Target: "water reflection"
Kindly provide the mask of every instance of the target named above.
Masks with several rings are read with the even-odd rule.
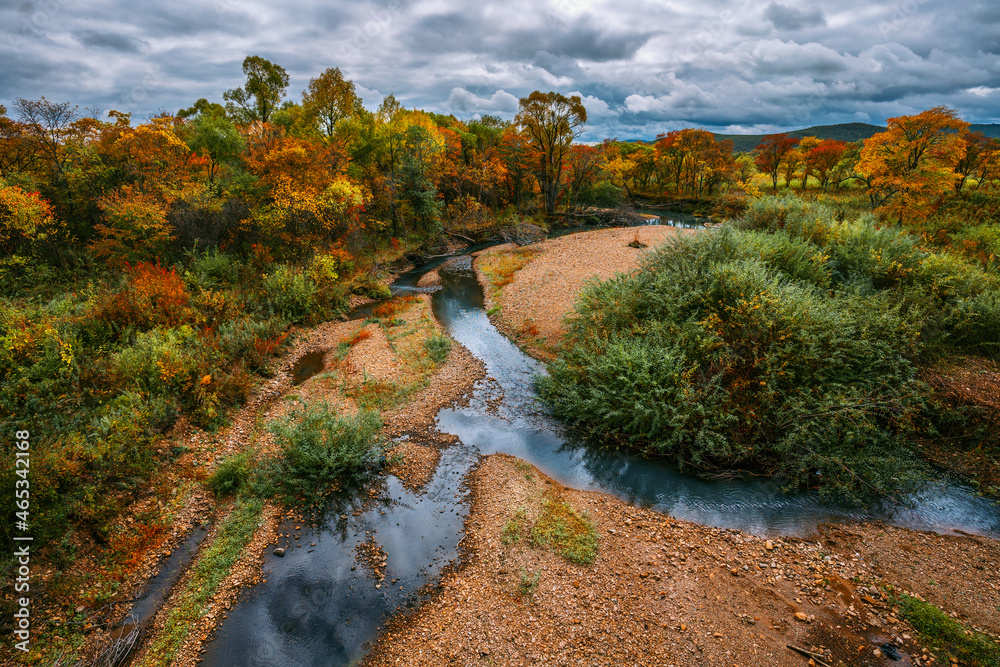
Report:
[[[838,519],[884,519],[906,527],[944,531],[957,529],[973,533],[1000,535],[1000,522],[996,505],[975,495],[962,485],[934,484],[910,500],[911,508],[885,504],[865,510],[822,502],[810,494],[787,494],[766,478],[707,481],[683,474],[663,461],[642,458],[579,441],[544,413],[531,388],[530,378],[544,369],[493,328],[483,310],[481,291],[472,272],[460,266],[441,271],[443,289],[434,295],[434,312],[452,336],[485,362],[489,378],[478,385],[468,407],[440,411],[438,425],[441,431],[455,435],[485,454],[504,452],[530,462],[561,483],[574,488],[605,491],[634,504],[652,507],[679,518],[713,526],[737,528],[758,534],[807,534],[821,522]]]

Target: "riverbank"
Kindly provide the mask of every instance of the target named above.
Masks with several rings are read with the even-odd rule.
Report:
[[[482,365],[463,347],[452,344],[438,361],[429,356],[427,340],[444,336],[430,310],[429,294],[398,298],[381,305],[375,320],[332,321],[301,332],[292,348],[273,364],[273,377],[256,391],[228,428],[210,434],[181,424],[163,448],[181,453],[176,466],[187,477],[203,481],[219,463],[244,451],[252,451],[257,460],[275,453],[278,445],[267,428],[301,404],[331,402],[343,413],[353,413],[360,407],[378,410],[384,423],[383,435],[396,441],[388,455],[399,460],[386,471],[411,490],[420,490],[434,473],[441,450],[453,440],[433,430],[434,415],[443,407],[459,401],[483,374]],[[138,592],[196,525],[211,526],[198,551],[159,609],[144,623],[130,664],[157,665],[193,665],[243,587],[263,580],[262,561],[283,536],[279,528],[295,514],[269,502],[249,518],[256,523],[234,561],[220,572],[211,572],[212,590],[204,591],[205,559],[214,557],[213,546],[219,543],[219,531],[242,505],[206,496],[200,484],[192,484],[175,516],[173,531],[148,550],[122,589]],[[132,595],[123,596],[113,612],[103,611],[112,624],[94,628],[79,655],[96,657],[120,640],[117,624],[129,617]],[[303,379],[303,358],[312,360]],[[128,514],[141,514],[142,506],[136,505]]]
[[[787,643],[811,650],[830,665],[934,664],[915,630],[902,618],[889,589],[920,596],[993,635],[1000,634],[999,588],[994,567],[1000,560],[1000,542],[974,536],[946,536],[872,524],[822,526],[814,538],[763,538],[679,521],[599,493],[575,491],[562,486],[513,456],[495,455],[483,459],[471,478],[472,506],[466,525],[466,565],[444,576],[435,598],[411,617],[399,620],[382,635],[366,665],[763,665],[803,666],[809,659],[787,648]],[[548,503],[563,503],[594,523],[600,543],[593,565],[578,565],[533,542],[530,528]],[[887,663],[873,652],[885,641],[914,659]]]
[[[636,269],[644,251],[677,236],[696,233],[692,230],[663,225],[651,225],[631,228],[610,228],[568,235],[523,247],[508,245],[500,246],[479,252],[474,265],[483,285],[486,307],[495,326],[534,357],[546,361],[552,358],[554,348],[563,333],[562,320],[572,308],[576,298],[588,281],[608,279],[617,273]]]

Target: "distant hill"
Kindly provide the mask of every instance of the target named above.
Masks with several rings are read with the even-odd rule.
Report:
[[[790,136],[800,138],[808,136],[815,136],[822,139],[830,139],[851,142],[866,139],[886,129],[885,127],[862,123],[847,123],[843,124],[817,126],[786,132]],[[716,140],[732,140],[734,144],[734,152],[750,152],[768,135],[743,135],[715,134]]]
[[[970,132],[980,132],[987,137],[994,138],[1000,138],[1000,124],[970,124]]]
[[[815,136],[821,139],[830,139],[851,142],[867,139],[877,133],[884,131],[886,127],[863,123],[845,123],[843,124],[816,126],[787,132],[789,136],[800,138],[808,136]],[[714,134],[716,140],[731,139],[734,144],[734,152],[750,152],[768,135],[746,135]],[[1000,124],[970,124],[970,131],[983,133],[986,137],[1000,138]]]

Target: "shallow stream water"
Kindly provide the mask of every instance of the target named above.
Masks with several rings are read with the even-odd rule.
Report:
[[[901,526],[946,532],[957,530],[1000,537],[1000,518],[996,506],[957,484],[930,485],[906,507],[884,506],[863,510],[830,506],[804,494],[787,495],[765,480],[702,481],[682,474],[663,462],[639,458],[575,440],[537,404],[532,378],[545,370],[502,335],[489,322],[469,257],[449,261],[441,270],[442,288],[433,295],[433,312],[451,336],[485,363],[488,375],[477,384],[468,407],[443,409],[438,416],[438,429],[458,436],[461,442],[444,451],[434,477],[420,495],[409,492],[393,477],[387,478],[379,499],[338,509],[321,529],[303,531],[299,540],[291,541],[284,557],[268,554],[265,559],[266,581],[244,590],[204,655],[204,665],[351,665],[363,656],[387,619],[398,611],[416,607],[447,564],[457,561],[462,530],[468,507],[460,484],[479,456],[500,452],[518,456],[563,484],[578,489],[597,490],[701,524],[746,530],[758,534],[807,534],[821,522],[838,519],[882,519]],[[380,544],[386,555],[385,580],[378,580],[354,557],[359,544],[370,541]],[[443,259],[401,277],[393,287],[396,292],[414,291],[420,274],[443,264]],[[281,532],[295,532],[288,523]]]

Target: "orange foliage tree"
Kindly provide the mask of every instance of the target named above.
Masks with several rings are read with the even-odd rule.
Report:
[[[5,260],[18,256],[27,256],[34,255],[40,246],[56,239],[64,228],[54,217],[49,203],[36,192],[27,192],[15,185],[9,185],[0,178],[0,254]]]
[[[968,130],[968,123],[959,118],[956,111],[943,106],[939,106],[916,115],[891,118],[887,120],[888,129],[865,140],[857,168],[868,184],[868,195],[873,208],[901,225],[925,219],[941,196],[951,190],[959,177],[955,169],[967,149],[964,138]]]
[[[820,182],[821,188],[825,190],[829,184],[831,175],[847,149],[847,145],[844,141],[830,140],[823,140],[810,151],[806,157],[806,162],[809,172],[817,177]]]
[[[773,187],[776,191],[778,175],[786,162],[786,157],[799,144],[800,140],[783,133],[766,135],[759,145],[753,151],[756,166],[760,171],[769,175],[772,179]]]

